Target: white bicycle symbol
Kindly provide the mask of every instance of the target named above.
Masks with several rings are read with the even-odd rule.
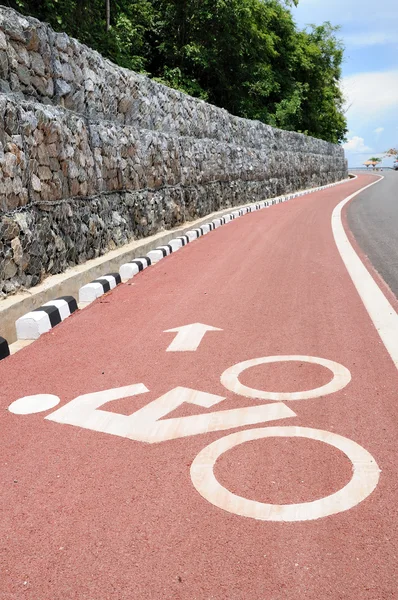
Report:
[[[192,483],[198,492],[213,505],[231,513],[264,521],[277,521],[288,522],[314,520],[348,510],[367,498],[375,489],[379,480],[380,470],[375,460],[368,451],[352,440],[328,431],[296,426],[278,426],[247,429],[222,437],[201,450],[192,463],[190,471]],[[177,387],[128,416],[99,409],[111,401],[146,393],[148,389],[142,383],[83,395],[76,398],[44,418],[59,423],[73,425],[142,442],[156,443],[179,438],[273,421],[297,416],[283,401],[295,401],[323,396],[342,390],[351,380],[350,372],[344,366],[329,360],[306,356],[271,356],[245,361],[227,369],[221,376],[221,382],[225,388],[237,394],[257,400],[269,400],[277,402],[176,418],[164,418],[185,402],[207,408],[224,401],[224,397],[182,387]],[[314,501],[297,504],[276,505],[255,501],[234,494],[219,483],[214,474],[214,467],[218,458],[229,450],[245,442],[274,437],[305,438],[326,443],[343,452],[352,463],[353,474],[349,483],[335,493]],[[248,387],[239,382],[239,377],[245,370],[258,365],[286,361],[296,361],[313,363],[328,368],[333,374],[332,380],[324,386],[307,391],[287,393],[275,393]],[[57,396],[45,394],[21,398],[10,405],[9,410],[16,414],[30,414],[47,410],[59,404],[60,400]]]

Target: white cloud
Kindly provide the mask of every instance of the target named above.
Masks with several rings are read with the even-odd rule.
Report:
[[[376,5],[374,0],[299,0],[298,7],[292,9],[296,22],[302,27],[309,23],[319,24],[327,20],[336,25],[340,24],[341,28],[337,35],[346,47],[345,58],[342,68],[343,72],[342,88],[347,100],[345,110],[349,129],[347,154],[351,154],[351,161],[362,160],[360,154],[354,154],[358,148],[368,148],[368,144],[372,144],[372,150],[364,150],[363,160],[369,157],[365,153],[381,151],[386,147],[397,145],[398,141],[397,133],[398,97],[398,19],[397,0],[383,0]],[[383,132],[375,132],[382,124],[384,128]],[[356,138],[362,138],[363,144]]]
[[[388,71],[360,73],[343,78],[342,83],[342,88],[346,98],[348,107],[347,116],[351,118],[366,120],[370,118],[379,120],[380,116],[393,109],[398,107],[398,69]]]
[[[379,127],[375,129],[374,132],[375,134],[379,135],[384,131],[384,127]]]
[[[343,144],[343,148],[348,152],[357,153],[363,153],[372,151],[370,147],[366,146],[364,138],[357,136],[353,136],[355,137],[349,138],[347,142]]]
[[[348,46],[361,47],[380,45],[391,44],[398,44],[398,37],[396,33],[390,32],[377,31],[373,32],[366,31],[364,32],[354,33],[348,34],[344,36],[344,41]]]
[[[358,32],[366,30],[389,32],[393,35],[397,31],[398,13],[396,9],[396,0],[384,0],[375,7],[375,0],[334,0],[330,2],[325,2],[325,0],[299,0],[298,7],[293,9],[294,16],[303,24],[316,22],[319,23],[325,20],[329,20],[333,23],[338,24],[352,24]]]

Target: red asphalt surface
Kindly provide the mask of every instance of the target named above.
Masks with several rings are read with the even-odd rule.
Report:
[[[398,599],[397,563],[398,551],[398,374],[360,299],[335,246],[330,223],[332,210],[342,199],[375,179],[365,174],[353,181],[245,216],[195,241],[68,319],[27,348],[0,363],[1,401],[0,600],[179,600],[340,600]],[[346,512],[312,521],[283,523],[260,521],[231,514],[209,503],[195,489],[190,478],[190,465],[198,453],[211,442],[240,429],[198,435],[152,445],[43,419],[54,410],[32,415],[14,415],[6,407],[22,396],[45,393],[58,395],[63,405],[81,394],[143,382],[151,392],[107,404],[106,410],[129,414],[173,388],[183,386],[227,397],[212,409],[186,405],[173,412],[172,417],[259,404],[227,391],[220,382],[221,372],[236,363],[256,357],[293,354],[320,357],[339,362],[351,371],[352,379],[346,388],[325,397],[285,403],[297,413],[297,417],[254,426],[298,425],[335,432],[357,442],[372,454],[382,471],[377,488],[367,499]],[[351,479],[352,467],[345,455],[329,445],[304,439],[268,439],[245,443],[224,454],[216,463],[215,474],[221,483],[236,494],[259,501],[280,504],[312,501],[337,491]],[[258,389],[285,392],[315,388],[330,381],[330,372],[321,366],[295,362],[255,366],[241,375],[242,382]],[[165,352],[176,334],[163,331],[198,321],[224,330],[206,334],[196,352]]]

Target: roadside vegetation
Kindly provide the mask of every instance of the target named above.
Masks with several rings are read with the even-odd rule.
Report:
[[[64,31],[97,50],[119,65],[144,73],[166,84],[224,108],[236,115],[260,121],[284,129],[301,132],[335,143],[344,141],[347,129],[344,111],[344,99],[339,85],[344,50],[336,28],[329,23],[300,30],[294,23],[288,2],[273,0],[6,0],[4,4],[49,23],[57,30]]]
[[[390,148],[390,149],[386,151],[386,156],[389,157],[396,158],[394,159],[398,160],[398,148]]]

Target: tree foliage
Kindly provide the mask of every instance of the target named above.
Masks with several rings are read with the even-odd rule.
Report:
[[[343,107],[344,100],[339,85],[343,55],[343,47],[337,36],[337,29],[329,23],[298,30],[288,6],[298,0],[168,0],[8,0],[8,4],[21,11],[48,22],[57,30],[63,30],[100,52],[122,66],[143,72],[169,85],[222,107],[237,115],[262,121],[281,128],[298,131],[336,143],[345,140],[346,124]],[[110,23],[107,22],[107,6],[110,6]]]

